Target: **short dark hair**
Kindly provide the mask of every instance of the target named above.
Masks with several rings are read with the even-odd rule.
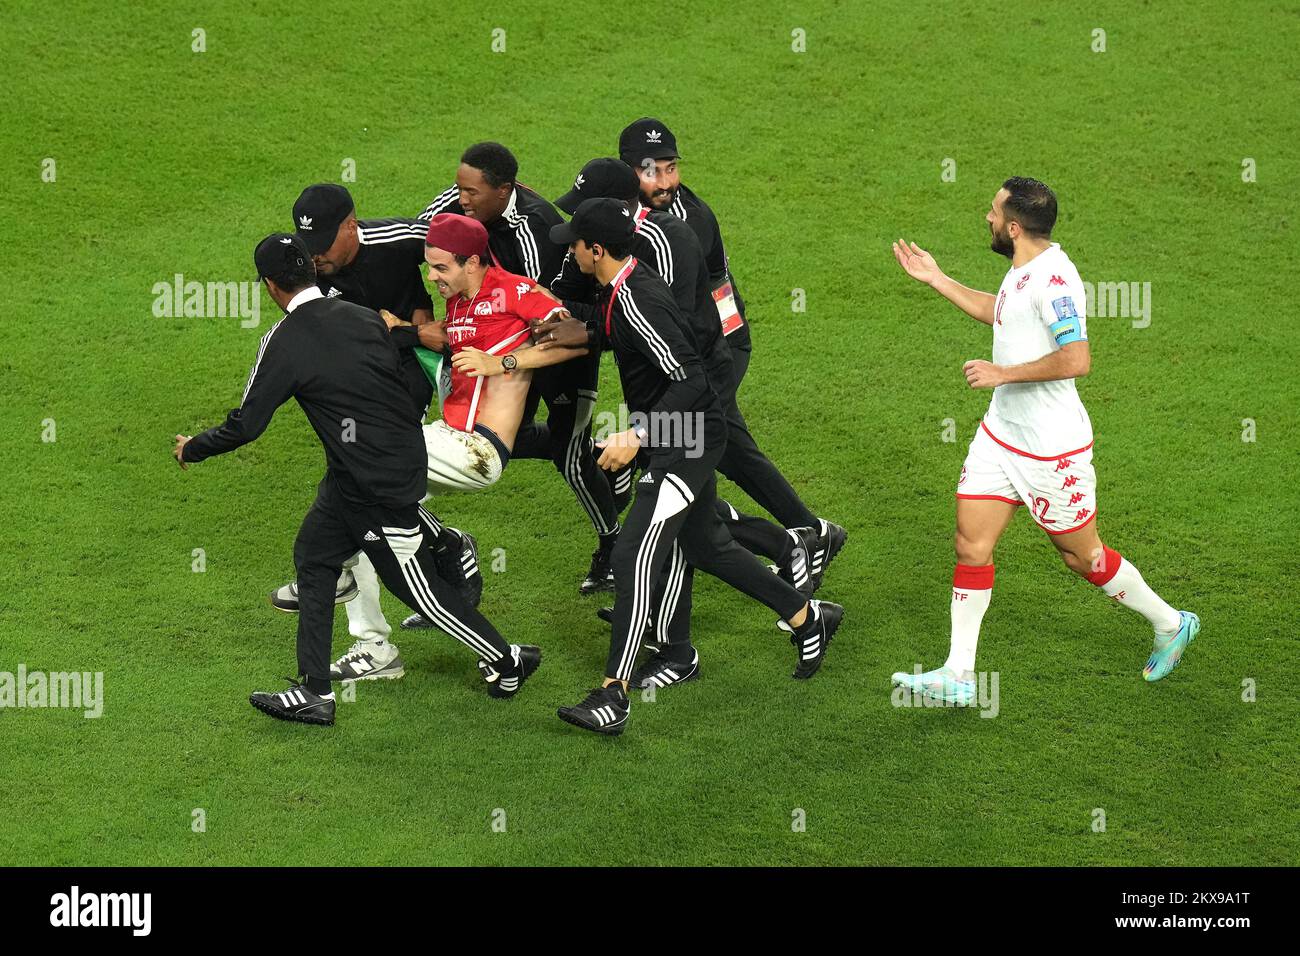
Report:
[[[468,256],[453,254],[453,258],[457,265],[461,267],[465,267],[470,257],[478,258],[480,266],[487,268],[491,263],[488,255],[480,255]]]
[[[631,240],[615,242],[607,244],[602,242],[589,240],[583,240],[589,249],[594,245],[600,245],[607,255],[616,260],[622,259],[631,255],[633,251],[633,244]]]
[[[502,144],[494,142],[483,142],[470,146],[461,157],[462,163],[480,171],[490,186],[494,188],[499,188],[504,185],[515,185],[519,165],[513,154]]]
[[[304,256],[296,265],[294,261],[286,261],[284,265],[263,276],[273,281],[280,290],[287,293],[294,293],[315,284],[317,279],[317,272],[313,259]]]
[[[1010,177],[1001,186],[1010,193],[1005,202],[1006,217],[1018,222],[1027,234],[1044,238],[1050,237],[1057,218],[1057,201],[1054,192],[1045,184],[1035,179],[1024,177]]]

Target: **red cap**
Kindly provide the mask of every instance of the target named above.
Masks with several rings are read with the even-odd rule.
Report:
[[[485,227],[478,221],[466,216],[456,214],[442,213],[432,218],[426,236],[426,244],[443,250],[454,255],[467,257],[473,255],[486,256],[488,245],[488,235]]]

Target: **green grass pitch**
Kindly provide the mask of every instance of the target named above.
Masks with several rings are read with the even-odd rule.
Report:
[[[7,97],[3,129],[3,511],[0,670],[104,672],[103,717],[56,709],[0,709],[0,861],[13,864],[1291,864],[1300,850],[1295,676],[1297,501],[1296,144],[1295,3],[1069,4],[749,3],[727,13],[712,5],[386,4],[57,5],[18,0],[0,31]],[[291,542],[323,469],[320,447],[293,403],[256,444],[182,473],[169,458],[170,436],[215,424],[235,403],[274,306],[264,299],[257,329],[232,318],[154,317],[155,282],[249,280],[254,241],[284,227],[299,189],[354,167],[361,216],[414,215],[447,183],[466,144],[496,138],[516,151],[523,181],[556,197],[587,158],[614,153],[621,125],[646,113],[664,118],[683,146],[683,179],[715,207],[749,306],[756,353],[740,399],[757,437],[814,508],[852,531],[822,593],[849,611],[823,672],[807,685],[789,680],[794,653],[766,610],[701,577],[694,619],[704,678],[635,706],[628,734],[612,742],[571,729],[553,715],[598,678],[608,635],[576,588],[593,545],[585,517],[549,464],[518,461],[490,494],[442,499],[435,510],[478,536],[489,571],[483,609],[512,640],[543,645],[547,662],[515,702],[487,699],[466,649],[440,634],[397,635],[409,672],[401,682],[361,685],[331,731],[270,722],[245,700],[293,669],[294,622],[268,606],[266,592],[292,576]],[[974,286],[995,290],[1006,264],[989,250],[983,215],[1000,181],[1012,173],[1044,178],[1061,197],[1056,235],[1087,281],[1150,283],[1150,326],[1122,317],[1092,318],[1093,373],[1079,385],[1096,427],[1102,534],[1174,605],[1199,611],[1205,628],[1178,671],[1157,686],[1141,681],[1149,628],[1068,573],[1024,514],[1004,537],[978,667],[1000,674],[999,715],[894,707],[888,674],[946,655],[954,480],[989,395],[966,388],[961,363],[990,353],[989,332],[901,274],[887,244],[902,234],[931,250],[945,271]],[[617,379],[608,363],[601,408],[616,407]],[[335,650],[350,642],[338,611]]]

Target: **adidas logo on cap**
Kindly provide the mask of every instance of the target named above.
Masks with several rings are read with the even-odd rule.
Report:
[[[647,143],[659,143],[661,140],[661,132],[655,129],[647,131],[646,137]]]
[[[299,218],[299,224],[302,229],[310,231],[313,220],[312,217],[304,215]]]

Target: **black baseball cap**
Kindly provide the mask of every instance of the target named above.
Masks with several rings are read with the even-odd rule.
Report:
[[[309,186],[299,196],[293,207],[293,218],[297,234],[312,255],[320,255],[327,251],[333,243],[339,227],[354,210],[354,202],[348,190],[337,184],[322,183]]]
[[[253,258],[259,280],[269,278],[277,284],[283,286],[287,276],[301,274],[307,266],[313,274],[315,270],[310,252],[298,236],[287,233],[274,233],[261,240],[255,249]]]
[[[554,202],[557,207],[571,216],[585,199],[606,197],[630,202],[636,200],[639,193],[639,183],[637,173],[627,164],[621,160],[613,158],[596,158],[584,165],[570,190]]]
[[[619,156],[626,164],[639,169],[644,159],[673,159],[679,157],[675,136],[662,121],[654,118],[646,117],[634,121],[622,130],[619,140]]]
[[[571,221],[551,227],[549,234],[552,241],[566,246],[579,239],[604,246],[629,241],[635,233],[634,221],[625,202],[611,198],[591,198],[583,201],[577,208]]]

